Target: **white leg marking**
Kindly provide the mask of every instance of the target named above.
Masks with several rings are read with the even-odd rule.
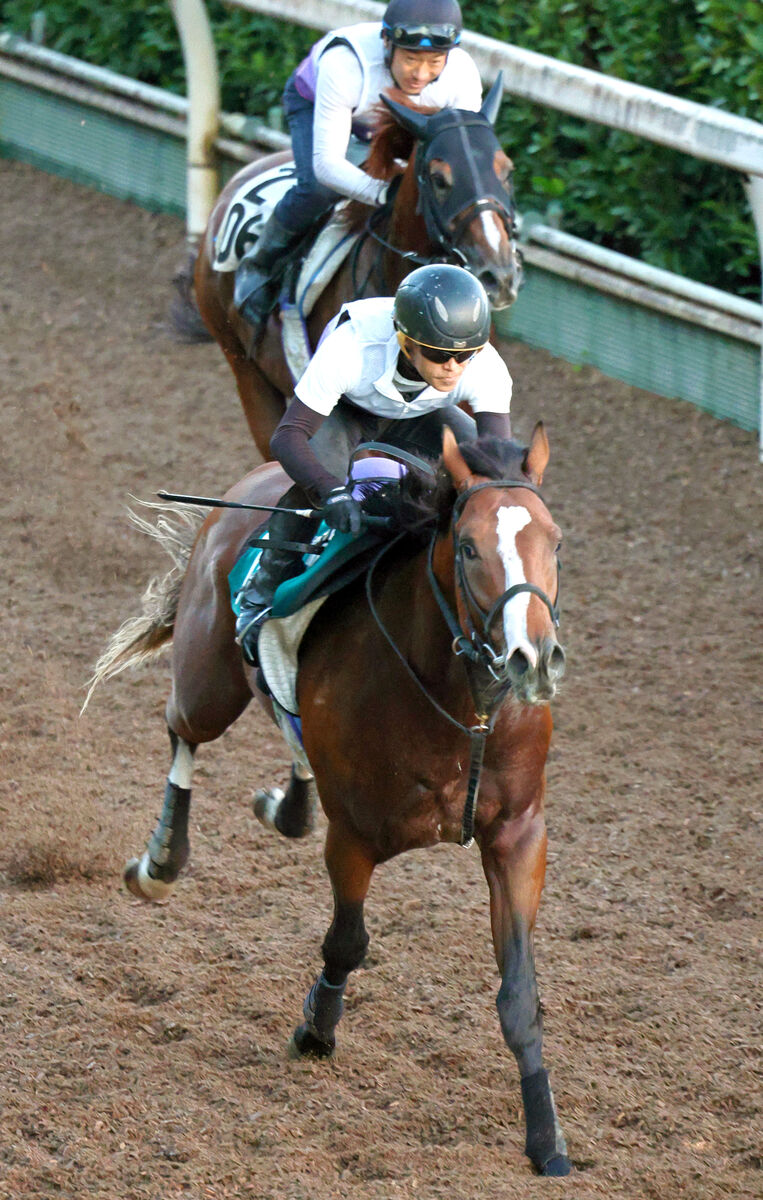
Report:
[[[255,815],[261,824],[272,831],[278,832],[275,822],[276,815],[285,796],[284,791],[277,786],[267,791],[263,790],[257,791],[255,795],[254,806]]]
[[[503,562],[507,589],[526,581],[523,563],[516,544],[517,534],[532,521],[528,510],[522,506],[501,506],[497,513],[498,552]],[[527,615],[530,593],[520,593],[505,604],[503,612],[503,622],[507,659],[515,650],[520,649],[533,667],[537,664],[537,656],[528,636]]]
[[[493,213],[483,213],[481,217],[485,237],[491,249],[495,254],[499,253],[501,245],[500,233],[495,219]]]
[[[150,860],[147,852],[143,853],[138,869],[137,878],[141,891],[152,900],[161,900],[169,896],[174,889],[174,883],[167,883],[152,877],[147,873]]]
[[[183,739],[179,738],[168,777],[169,781],[176,786],[188,790],[190,789],[194,765],[194,756],[189,746]]]

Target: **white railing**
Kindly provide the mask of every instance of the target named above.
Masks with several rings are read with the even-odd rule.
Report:
[[[287,136],[248,116],[219,112],[216,57],[203,0],[169,0],[181,34],[188,76],[187,99],[0,33],[0,74],[87,103],[186,139],[188,151],[188,236],[193,242],[202,234],[217,189],[214,149],[246,162],[252,152],[241,139],[278,150],[290,144]],[[615,79],[468,32],[463,39],[488,83],[502,69],[507,92],[656,141],[697,157],[709,159],[742,173],[760,242],[763,246],[763,124]],[[527,223],[526,260],[555,273],[759,345],[763,306],[608,251],[544,225]],[[230,0],[229,4],[318,29],[328,29],[359,20],[379,18],[384,6],[369,0]],[[761,456],[763,462],[763,372],[762,368],[759,421]]]
[[[505,89],[508,93],[672,148],[695,157],[715,162],[741,173],[753,217],[763,264],[763,124],[745,118],[580,67],[465,30],[462,43],[475,60],[485,81],[491,83],[502,69]],[[362,20],[380,20],[385,5],[369,0],[226,0],[230,5],[320,30],[327,30]],[[759,408],[760,456],[763,462],[763,358],[759,306],[755,306],[757,320],[753,319],[752,335],[761,345],[762,356]],[[684,315],[692,319],[692,295],[688,296]],[[597,287],[595,263],[588,272],[590,280]],[[745,305],[745,317],[752,315],[752,307],[731,297],[735,303]],[[686,280],[689,290],[701,286]]]
[[[124,118],[137,124],[162,131],[186,140],[189,126],[189,99],[32,43],[10,33],[0,33],[0,76]],[[214,148],[229,157],[245,163],[251,161],[253,154],[250,143],[277,150],[289,148],[289,136],[271,128],[263,122],[244,115],[221,112],[215,118],[221,132],[214,140]],[[209,154],[209,145],[204,141],[205,154]]]

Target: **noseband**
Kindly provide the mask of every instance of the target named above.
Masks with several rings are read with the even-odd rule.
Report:
[[[419,193],[419,211],[423,214],[428,233],[432,241],[445,251],[466,261],[459,244],[471,221],[481,213],[492,211],[498,215],[510,240],[514,234],[515,216],[513,198],[508,197],[489,180],[485,183],[476,167],[474,149],[469,137],[470,129],[474,138],[483,140],[486,133],[493,141],[494,135],[490,122],[480,114],[467,114],[458,110],[448,110],[446,118],[431,117],[432,135],[417,145],[415,160],[415,170]],[[430,174],[427,169],[431,159],[439,157],[434,146],[444,132],[457,130],[463,153],[463,161],[468,173],[468,181],[460,180],[442,205],[435,201]]]
[[[466,131],[472,128],[494,139],[491,123],[480,113],[470,114],[455,110],[445,110],[447,116],[434,130],[432,136],[418,142],[415,154],[414,166],[419,196],[418,211],[423,215],[428,236],[437,250],[429,258],[412,251],[405,251],[391,244],[376,228],[388,214],[387,206],[373,210],[366,223],[365,232],[383,248],[419,265],[425,265],[435,262],[452,261],[457,265],[467,266],[467,257],[459,245],[471,221],[479,214],[490,211],[497,213],[513,246],[515,226],[515,211],[513,198],[489,182],[487,195],[482,194],[485,186],[476,168],[473,149]],[[433,142],[443,131],[459,129],[464,161],[467,168],[471,188],[463,180],[445,203],[440,205],[435,199],[431,179],[427,167],[433,156]],[[438,117],[431,117],[431,122],[437,122]]]
[[[559,587],[557,575],[557,594],[553,603],[544,591],[535,584],[524,582],[513,585],[501,594],[487,612],[480,606],[467,579],[463,553],[456,534],[456,525],[468,500],[477,492],[487,488],[525,488],[540,496],[540,490],[529,481],[511,480],[497,480],[478,483],[459,494],[454,504],[451,519],[451,532],[453,538],[456,588],[464,603],[466,632],[462,629],[457,617],[449,605],[435,576],[433,568],[434,538],[430,544],[428,563],[428,574],[431,588],[440,609],[453,635],[453,651],[458,656],[463,655],[472,662],[485,667],[497,682],[506,683],[507,662],[506,655],[497,655],[489,641],[490,630],[495,619],[509,601],[519,594],[530,593],[538,596],[547,608],[555,627],[559,625]],[[479,634],[472,620],[472,610],[479,615],[482,628]]]
[[[487,737],[493,729],[508,688],[505,657],[496,656],[487,640],[490,627],[495,617],[515,595],[526,592],[537,595],[547,606],[556,627],[559,623],[558,578],[556,599],[553,603],[539,587],[529,583],[520,583],[506,590],[486,613],[482,610],[468,585],[462,555],[456,534],[456,525],[465,505],[473,494],[488,487],[507,488],[525,488],[540,496],[539,489],[529,481],[515,480],[495,480],[476,484],[457,495],[451,515],[451,531],[454,543],[455,567],[455,584],[462,597],[467,616],[468,636],[463,631],[434,574],[433,558],[437,532],[433,534],[429,548],[427,568],[430,586],[439,608],[453,636],[452,648],[455,654],[487,669],[494,679],[502,684],[495,700],[485,712],[476,712],[477,722],[473,727],[465,726],[444,709],[428,691],[396,644],[380,617],[373,598],[373,577],[380,560],[405,537],[404,533],[382,547],[366,574],[366,594],[369,608],[377,626],[409,676],[430,703],[447,721],[470,738],[470,760],[468,784],[462,820],[460,844],[468,848],[473,842],[474,822],[479,784]],[[469,616],[470,603],[481,614],[484,638],[479,639]],[[503,669],[499,675],[499,664]]]

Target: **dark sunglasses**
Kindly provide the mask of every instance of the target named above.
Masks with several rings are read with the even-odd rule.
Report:
[[[416,26],[399,26],[385,27],[395,45],[402,48],[418,48],[449,49],[456,45],[460,42],[460,32],[454,24],[423,24]]]
[[[452,360],[459,364],[467,362],[483,347],[480,347],[460,351],[450,350],[443,350],[423,345],[420,343],[413,343],[419,347],[422,355],[426,360],[436,364],[444,364]]]

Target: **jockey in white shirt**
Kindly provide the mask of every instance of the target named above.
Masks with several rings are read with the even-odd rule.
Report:
[[[369,176],[347,158],[352,135],[362,143],[369,140],[373,115],[380,93],[398,87],[413,105],[438,108],[448,107],[478,111],[481,104],[481,80],[472,58],[458,47],[463,22],[457,0],[390,0],[381,23],[363,23],[342,28],[323,36],[292,74],[284,90],[284,110],[290,127],[297,182],[279,201],[255,244],[242,260],[236,272],[234,305],[251,324],[259,328],[271,309],[279,279],[278,267],[304,234],[343,196],[372,205],[383,204],[388,184]]]
[[[435,459],[441,454],[443,425],[449,425],[460,442],[484,435],[510,438],[511,375],[489,339],[491,318],[489,303],[481,282],[459,266],[433,264],[417,268],[400,285],[394,297],[366,299],[345,305],[330,326],[295,390],[295,395],[271,438],[271,450],[294,482],[268,523],[273,545],[264,551],[258,568],[242,600],[236,631],[246,660],[254,665],[259,628],[270,607],[277,584],[301,570],[300,553],[279,547],[279,541],[307,542],[321,518],[332,528],[358,533],[362,522],[362,506],[345,485],[350,454],[361,442],[376,440]],[[315,506],[315,521],[293,515],[290,509]],[[474,419],[457,407],[463,401],[469,403]]]

